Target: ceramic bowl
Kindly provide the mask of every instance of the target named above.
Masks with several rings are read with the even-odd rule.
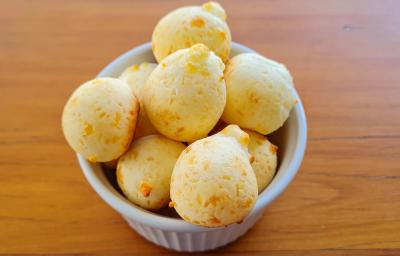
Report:
[[[307,130],[305,114],[300,98],[296,95],[298,100],[297,104],[291,112],[289,117],[284,126],[268,137],[271,141],[279,147],[279,163],[277,173],[271,183],[259,196],[255,206],[247,217],[241,223],[218,228],[209,228],[193,225],[166,211],[154,213],[141,208],[128,201],[120,192],[112,174],[108,170],[103,170],[101,164],[91,163],[78,154],[79,163],[84,174],[89,183],[102,199],[115,210],[120,213],[132,229],[148,240],[160,246],[179,251],[204,251],[214,249],[225,245],[236,240],[250,229],[262,215],[267,206],[285,190],[296,174],[302,161],[306,145]],[[155,62],[152,52],[150,43],[147,43],[128,51],[113,61],[99,73],[98,77],[118,77],[127,66],[144,62]],[[232,43],[232,56],[245,52],[253,52],[252,50],[237,43]]]

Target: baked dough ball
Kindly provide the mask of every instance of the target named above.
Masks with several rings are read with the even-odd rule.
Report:
[[[243,128],[253,130],[265,135],[270,133],[281,127],[288,117],[291,110],[296,102],[293,91],[293,83],[292,78],[288,70],[283,65],[254,53],[243,53],[232,58],[227,65],[225,73],[225,78],[227,90],[227,100],[226,107],[222,116],[223,122],[236,124]]]
[[[171,204],[183,219],[193,224],[211,227],[223,226],[242,221],[246,217],[253,207],[257,199],[258,193],[256,178],[249,161],[249,155],[247,151],[247,147],[249,142],[249,136],[236,125],[230,125],[219,133],[209,137],[196,141],[184,150],[180,156],[174,168],[171,181]]]
[[[77,152],[92,162],[106,162],[116,159],[120,156],[128,149],[134,134],[137,117],[139,109],[139,103],[132,91],[126,83],[118,79],[110,78],[98,78],[85,83],[75,90],[65,105],[62,117],[62,126],[65,138],[71,147]]]
[[[200,43],[204,44],[218,55],[224,62],[228,60],[231,46],[231,36],[229,28],[225,21],[226,17],[225,10],[217,3],[211,1],[200,6],[190,6],[177,9],[164,16],[158,23],[153,31],[152,40],[152,45],[153,53],[157,61],[160,62],[166,57],[172,53],[180,49],[188,48],[195,44]]]
[[[190,142],[205,137],[215,125],[218,121],[223,111],[226,100],[226,90],[223,75],[224,65],[220,58],[202,44],[196,44],[190,48],[177,51],[163,60],[151,74],[144,89],[144,105],[147,115],[154,126],[159,132],[169,138],[176,140]]]
[[[157,64],[144,62],[139,65],[136,64],[128,68],[123,72],[119,78],[124,81],[127,82],[137,97],[139,101],[140,105],[140,109],[137,123],[136,127],[135,138],[157,133],[156,129],[153,126],[147,116],[143,106],[143,98],[142,94],[143,88],[148,78],[151,73],[157,66]]]
[[[132,202],[146,209],[153,210],[160,209],[168,204],[170,197],[170,184],[171,174],[176,161],[181,153],[185,148],[184,144],[166,138],[160,135],[149,135],[135,140],[128,151],[119,159],[117,170],[117,181],[119,186],[126,197]]]
[[[278,147],[269,142],[266,137],[253,131],[245,130],[245,132],[249,135],[250,139],[248,150],[252,157],[251,165],[255,174],[257,179],[258,191],[259,193],[264,190],[266,186],[270,183],[274,176],[276,171],[277,163],[277,153]]]

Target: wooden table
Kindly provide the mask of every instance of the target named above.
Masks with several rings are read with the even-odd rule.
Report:
[[[259,223],[238,242],[216,251],[229,254],[256,253],[263,255],[400,255],[400,1],[318,1],[243,1],[223,1],[229,16],[228,21],[233,33],[233,39],[287,65],[295,78],[295,83],[305,105],[309,127],[308,147],[302,167],[294,181],[281,197],[268,208]],[[22,1],[18,0],[0,2],[0,172],[0,254],[110,254],[166,254],[171,252],[147,242],[129,228],[123,219],[97,196],[83,177],[74,154],[63,139],[60,122],[62,108],[73,89],[83,82],[92,78],[109,62],[124,51],[150,40],[153,27],[163,14],[189,1]]]

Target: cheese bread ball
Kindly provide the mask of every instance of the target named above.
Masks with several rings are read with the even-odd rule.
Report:
[[[227,90],[227,100],[226,107],[221,119],[227,123],[233,123],[245,128],[255,131],[265,135],[271,133],[281,127],[288,117],[291,110],[296,102],[293,91],[293,83],[291,75],[285,66],[255,53],[243,53],[232,58],[227,65],[225,72],[225,79]]]
[[[270,183],[274,176],[276,171],[277,163],[277,153],[278,147],[269,142],[266,137],[253,131],[245,130],[245,132],[249,135],[250,139],[248,150],[252,157],[251,165],[255,174],[257,179],[258,191],[260,193]]]
[[[230,125],[219,133],[209,137],[196,141],[184,150],[180,156],[174,168],[171,180],[171,204],[183,219],[193,224],[211,227],[225,226],[234,223],[242,221],[249,213],[253,207],[257,199],[258,193],[256,178],[249,161],[249,155],[247,151],[247,147],[249,142],[249,136],[236,125]]]
[[[169,138],[179,141],[190,142],[205,137],[215,125],[222,114],[226,100],[226,90],[223,75],[224,65],[220,58],[202,44],[196,44],[190,48],[177,51],[163,60],[151,74],[143,91],[144,105],[147,115],[154,126],[159,132]]]
[[[134,134],[137,117],[139,109],[139,104],[134,94],[127,84],[119,79],[109,78],[98,78],[85,83],[75,90],[64,107],[62,118],[62,126],[65,138],[71,147],[78,153],[82,155],[91,162],[106,162],[116,159],[120,156],[128,149]]]
[[[156,129],[153,126],[147,116],[143,106],[143,98],[142,94],[143,88],[148,78],[151,73],[157,66],[157,64],[144,62],[139,65],[136,64],[128,68],[123,72],[119,78],[124,81],[127,82],[137,97],[139,101],[140,105],[140,109],[137,123],[136,127],[135,138],[157,133]]]
[[[180,154],[185,148],[185,144],[171,140],[160,135],[149,135],[135,140],[128,151],[119,159],[117,170],[117,181],[119,186],[126,197],[132,202],[146,209],[153,210],[160,209],[168,204],[170,197],[170,180],[174,165]]]
[[[200,43],[204,44],[218,55],[224,62],[228,60],[231,47],[231,36],[229,28],[225,21],[226,17],[225,10],[217,3],[211,1],[200,6],[190,6],[177,9],[164,16],[158,23],[153,31],[152,40],[152,45],[153,53],[157,61],[160,62],[166,57],[172,53],[180,49],[188,48],[195,44]]]

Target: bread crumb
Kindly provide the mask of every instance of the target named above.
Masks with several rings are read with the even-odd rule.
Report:
[[[152,188],[150,185],[144,182],[143,182],[140,187],[140,191],[143,195],[144,197],[148,197],[150,195]]]

